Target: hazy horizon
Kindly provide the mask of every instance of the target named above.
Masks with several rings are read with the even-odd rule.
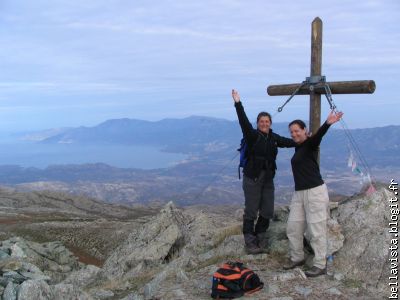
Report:
[[[0,129],[0,137],[10,136],[21,134],[26,134],[39,132],[56,129],[73,129],[77,128],[82,127],[90,128],[95,127],[105,122],[112,120],[122,120],[124,119],[135,120],[154,123],[166,120],[182,120],[194,117],[205,118],[219,119],[228,121],[233,122],[238,122],[236,115],[232,119],[217,117],[202,115],[189,115],[189,116],[173,118],[165,118],[153,120],[149,120],[137,118],[130,118],[124,117],[113,119],[106,119],[98,123],[86,125],[71,126],[57,127],[49,127],[34,129],[22,129],[3,129],[5,128]],[[357,127],[353,128],[349,126],[349,129],[364,129],[379,128],[393,126],[400,126],[400,124],[390,124],[386,125],[365,127]],[[272,129],[274,128],[274,124],[287,124],[293,120],[281,121],[275,121],[275,117],[272,125]],[[253,116],[249,115],[248,117],[251,122],[255,126],[256,115]],[[343,129],[339,124],[332,129]],[[309,119],[302,119],[308,126]],[[324,121],[324,119],[321,119],[321,125]]]
[[[236,116],[230,94],[233,87],[239,91],[250,120],[261,110],[274,112],[288,97],[269,97],[266,93],[267,85],[302,82],[310,73],[311,23],[315,17],[321,17],[323,25],[322,74],[330,81],[373,80],[377,83],[375,94],[333,96],[337,107],[345,113],[345,120],[350,128],[378,127],[389,125],[400,125],[397,86],[400,75],[400,33],[397,26],[400,15],[400,3],[395,0],[350,2],[345,0],[322,2],[314,0],[269,2],[258,0],[250,2],[220,0],[216,1],[133,1],[124,0],[113,2],[103,0],[57,1],[44,0],[40,1],[5,0],[0,3],[1,42],[0,61],[2,69],[0,76],[0,131],[15,129],[38,129],[85,126],[94,126],[105,120],[125,117],[152,121],[167,118],[183,118],[194,114],[235,120]],[[308,96],[295,97],[276,118],[275,122],[309,118]],[[322,120],[328,113],[327,100],[322,100]]]

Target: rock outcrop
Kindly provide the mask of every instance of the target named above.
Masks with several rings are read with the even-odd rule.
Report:
[[[251,299],[375,299],[384,293],[385,283],[390,267],[387,260],[389,239],[388,234],[389,213],[385,201],[389,196],[383,188],[371,196],[360,195],[351,198],[344,203],[332,208],[332,219],[328,220],[329,238],[329,252],[334,254],[334,276],[308,279],[300,267],[290,271],[283,271],[281,266],[287,255],[288,244],[286,234],[288,207],[277,208],[275,217],[268,231],[268,253],[257,255],[247,255],[244,251],[240,217],[236,218],[230,215],[215,211],[208,212],[193,208],[179,209],[171,201],[156,215],[132,231],[123,243],[118,246],[101,267],[81,264],[60,242],[44,243],[34,243],[16,237],[0,243],[0,292],[4,299],[26,299],[30,296],[36,299],[127,299],[143,300],[158,299],[210,299],[210,279],[220,263],[233,259],[240,260],[256,272],[265,283],[264,289],[253,295]]]
[[[122,245],[116,249],[114,253],[107,259],[104,266],[104,270],[109,278],[113,278],[120,277],[135,268],[141,264],[152,265],[160,263],[167,263],[176,256],[185,244],[185,231],[184,227],[187,222],[183,214],[179,209],[178,211],[171,201],[164,207],[158,215],[136,231],[132,233]]]
[[[382,291],[386,288],[390,270],[390,263],[388,259],[390,242],[389,224],[390,222],[390,211],[387,200],[391,198],[388,190],[381,188],[370,196],[362,195],[354,196],[338,207],[334,214],[340,224],[346,240],[343,247],[337,254],[334,261],[335,268],[344,274],[346,277],[356,281],[360,284],[367,284]]]
[[[59,283],[64,279],[73,271],[80,268],[77,258],[66,248],[59,242],[37,243],[29,241],[16,237],[0,243],[0,287],[4,288],[3,294],[3,298],[8,300],[15,299],[23,300],[32,299],[44,300],[51,299],[90,299],[89,295],[82,291],[77,286]]]

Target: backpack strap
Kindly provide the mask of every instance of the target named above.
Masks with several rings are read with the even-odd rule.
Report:
[[[261,133],[257,130],[258,135],[257,138],[256,142],[252,145],[252,147],[249,151],[248,158],[250,158],[250,156],[257,158],[257,156],[253,155],[252,155],[255,150],[255,146],[260,142],[261,138],[264,138]]]
[[[266,140],[269,138],[267,136],[267,138],[263,136],[263,134],[258,130],[256,130],[257,134],[257,138],[255,143],[253,144],[251,148],[250,148],[248,143],[247,142],[243,136],[242,141],[245,140],[245,142],[247,145],[248,150],[247,153],[248,153],[246,157],[247,157],[247,162],[250,158],[250,157],[258,159],[265,159],[265,157],[257,156],[253,155],[253,153],[255,150],[256,145],[259,143],[262,138]],[[241,165],[243,164],[239,164],[238,169],[238,178],[241,179],[241,174],[240,170],[241,166],[243,168],[245,167]],[[242,149],[243,145],[243,143],[241,143],[241,148],[237,149],[239,151]]]
[[[247,157],[249,158],[254,150],[256,145],[258,144],[261,139],[261,135],[262,135],[257,129],[257,133],[258,133],[256,142],[253,144],[251,149],[248,149],[248,153]],[[239,179],[241,179],[240,172],[240,164],[238,167],[238,175]],[[247,141],[246,142],[247,144]]]

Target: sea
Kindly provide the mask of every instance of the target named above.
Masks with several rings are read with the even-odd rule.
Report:
[[[0,143],[0,165],[18,165],[22,167],[28,167],[45,168],[51,165],[80,164],[93,163],[104,163],[114,167],[125,168],[152,169],[165,168],[170,167],[186,159],[187,155],[183,154],[163,152],[160,148],[145,146],[106,145],[85,145],[63,144],[46,144],[34,142],[22,142],[4,143]]]

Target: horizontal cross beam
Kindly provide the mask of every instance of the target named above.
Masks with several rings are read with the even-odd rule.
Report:
[[[361,81],[347,81],[327,82],[331,90],[331,94],[370,94],[374,92],[376,87],[374,80],[363,80]],[[272,85],[268,86],[267,91],[268,95],[273,96],[287,95],[291,95],[301,84],[283,84],[281,85]],[[314,92],[318,94],[325,94],[324,83],[319,83],[314,85]],[[310,84],[306,84],[299,90],[297,94],[302,95],[306,95],[310,94]]]

